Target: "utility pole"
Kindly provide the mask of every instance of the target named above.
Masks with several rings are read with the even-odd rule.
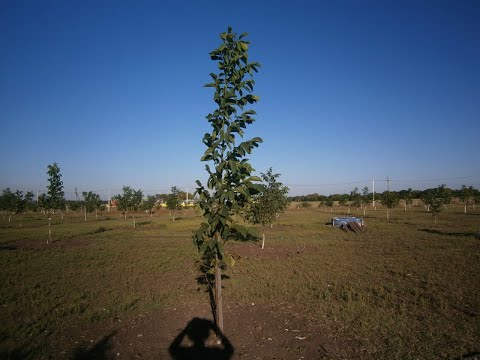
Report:
[[[388,175],[387,177],[387,189],[389,193],[390,191],[390,181]]]
[[[111,200],[110,187],[108,190],[108,212],[110,212],[111,208]]]

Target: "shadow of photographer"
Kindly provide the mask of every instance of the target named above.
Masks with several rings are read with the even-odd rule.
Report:
[[[230,342],[212,321],[205,319],[197,318],[193,318],[182,331],[177,336],[171,344],[169,348],[169,352],[173,360],[191,360],[196,359],[227,360],[231,358],[234,352],[234,348]]]

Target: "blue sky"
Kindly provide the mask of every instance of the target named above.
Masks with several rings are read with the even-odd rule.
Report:
[[[480,117],[480,1],[282,1],[233,2],[217,1],[21,1],[5,0],[0,3],[0,117],[2,136],[0,147],[0,188],[45,190],[47,165],[56,162],[60,165],[66,192],[93,190],[104,196],[109,188],[114,192],[127,185],[149,192],[168,192],[170,186],[193,187],[195,179],[206,179],[204,164],[199,161],[204,149],[201,139],[209,129],[205,116],[214,109],[211,90],[203,87],[216,67],[207,54],[220,44],[219,35],[230,24],[237,33],[249,32],[250,58],[262,64],[254,93],[262,98],[256,107],[258,121],[248,128],[246,137],[260,136],[265,141],[249,158],[259,174],[272,167],[290,187],[292,194],[348,192],[355,187],[371,186],[371,179],[376,178],[376,190],[384,191],[388,175],[393,189],[430,187],[445,183],[453,188],[465,184],[480,187],[479,145]]]

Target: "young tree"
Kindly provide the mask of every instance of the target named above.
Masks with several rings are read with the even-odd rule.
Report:
[[[243,138],[246,127],[254,122],[255,111],[245,109],[246,105],[255,103],[260,99],[251,93],[255,83],[252,77],[260,65],[254,62],[249,62],[248,55],[249,42],[245,40],[246,33],[239,36],[230,28],[220,35],[222,44],[210,54],[211,59],[218,62],[219,74],[209,74],[214,81],[204,86],[214,88],[214,98],[217,108],[206,117],[211,126],[211,132],[204,135],[203,142],[207,148],[201,160],[212,164],[204,166],[209,175],[205,188],[198,179],[196,192],[199,196],[199,206],[203,213],[204,221],[194,235],[194,241],[199,251],[204,267],[215,274],[215,285],[214,308],[216,325],[223,331],[223,309],[221,291],[221,268],[225,266],[224,243],[234,235],[235,231],[245,232],[245,229],[235,224],[235,215],[244,216],[243,210],[250,200],[251,196],[259,192],[262,187],[254,182],[261,179],[250,175],[254,170],[245,157],[262,141],[259,137],[237,143],[238,140]]]
[[[330,212],[334,211],[333,210],[334,203],[333,199],[329,198],[328,197],[326,201],[325,199],[325,206],[329,208],[330,208],[331,211]]]
[[[101,200],[99,195],[90,191],[88,192],[82,192],[82,195],[84,199],[85,217],[85,222],[86,220],[86,214],[94,211],[96,212],[96,216],[97,218],[97,213],[100,208],[102,204]]]
[[[8,217],[8,221],[10,224],[11,220],[11,215],[15,210],[16,204],[15,206],[16,200],[15,193],[14,193],[7,187],[2,191],[2,195],[0,198],[0,206],[3,211],[8,212],[9,216]]]
[[[47,187],[47,196],[48,200],[47,203],[48,209],[53,211],[58,210],[62,211],[62,219],[63,217],[63,211],[65,208],[65,203],[63,187],[63,183],[61,180],[62,176],[60,172],[60,168],[57,163],[53,163],[47,167],[48,180],[49,184]]]
[[[431,188],[424,191],[422,197],[423,202],[427,205],[428,211],[431,211],[434,217],[434,225],[436,225],[437,215],[439,213],[442,211],[445,204],[449,203],[451,196],[448,191],[445,185],[441,185],[436,188]]]
[[[254,196],[254,198],[250,208],[249,219],[255,224],[261,224],[263,228],[262,231],[262,249],[264,249],[265,241],[265,226],[270,225],[272,226],[274,221],[277,219],[280,214],[284,212],[288,205],[288,198],[287,196],[289,189],[280,182],[277,181],[281,174],[274,174],[271,167],[266,174],[261,173],[261,176],[264,183],[264,188],[262,192]]]
[[[465,186],[467,185],[462,185],[459,196],[460,200],[460,201],[464,203],[464,212],[466,215],[467,211],[467,205],[469,204],[470,200],[473,196],[474,190],[472,186],[468,187]]]
[[[149,212],[151,218],[152,216],[152,212],[157,200],[157,197],[154,195],[148,195],[146,199],[143,200],[142,205],[142,209]]]
[[[362,188],[362,205],[366,207],[369,202],[370,202],[370,199],[369,188],[366,186]]]
[[[128,186],[123,186],[122,191],[124,193],[117,195],[112,198],[113,200],[117,201],[118,205],[117,204],[118,209],[124,212],[125,220],[127,216],[128,211],[134,211],[138,209],[141,203],[142,199],[142,192],[140,189],[136,191]],[[133,214],[133,227],[136,228],[135,217]]]
[[[472,199],[473,197],[473,202],[472,206],[475,211],[475,205],[480,203],[480,190],[475,188],[473,188],[473,192]]]
[[[174,187],[171,187],[171,193],[168,195],[166,203],[167,204],[167,208],[173,212],[173,215],[172,220],[174,223],[176,216],[176,212],[177,210],[181,210],[181,204],[180,191],[176,186],[172,186]]]
[[[357,209],[361,206],[362,202],[362,197],[359,191],[358,187],[355,187],[353,191],[350,194],[350,198],[349,198],[351,205],[355,206]]]
[[[65,208],[65,203],[63,187],[63,183],[61,179],[60,167],[56,162],[47,166],[48,183],[47,190],[47,194],[43,194],[39,197],[39,201],[47,214],[48,218],[49,237],[47,241],[48,245],[51,241],[51,220],[50,211],[60,210],[62,213],[62,220],[63,218],[63,211]]]
[[[382,194],[381,200],[382,204],[386,206],[387,208],[387,221],[389,218],[389,209],[390,209],[398,205],[399,201],[399,199],[397,195],[393,192],[387,191]]]
[[[348,207],[348,214],[350,214],[350,207],[351,205],[350,200],[350,196],[347,194],[344,194],[340,195],[339,205],[343,206]]]
[[[407,207],[408,205],[411,209],[411,205],[413,201],[413,192],[412,188],[408,188],[408,190],[404,191],[403,197],[404,205],[404,211],[407,211]]]

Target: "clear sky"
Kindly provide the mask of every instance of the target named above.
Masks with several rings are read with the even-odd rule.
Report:
[[[246,138],[261,136],[265,142],[249,157],[257,172],[266,172],[270,166],[291,189],[291,194],[349,192],[355,187],[371,186],[371,179],[376,178],[376,191],[384,191],[386,177],[390,176],[392,189],[433,187],[445,183],[453,188],[465,184],[480,187],[480,2],[475,0],[453,1],[179,1],[97,1],[1,0],[0,8],[0,188],[44,190],[47,182],[46,166],[56,161],[60,166],[67,195],[76,187],[81,191],[97,191],[104,197],[108,188],[117,193],[123,184],[148,192],[168,192],[171,185],[192,188],[196,179],[205,180],[202,137],[209,129],[205,116],[215,108],[212,89],[202,87],[217,68],[207,54],[220,44],[219,36],[230,24],[237,33],[249,32],[250,59],[262,63],[254,93],[262,99],[254,108],[258,113],[257,122],[247,129]]]

